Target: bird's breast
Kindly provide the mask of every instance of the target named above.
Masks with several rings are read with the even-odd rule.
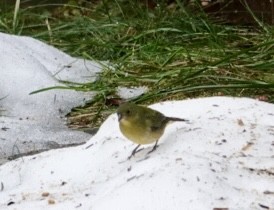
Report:
[[[121,119],[119,124],[121,132],[127,138],[137,144],[149,144],[154,142],[159,139],[159,138],[161,135],[162,134],[158,135],[151,131],[150,127],[147,127],[144,123],[140,125],[134,122],[131,122],[127,120],[123,119]]]

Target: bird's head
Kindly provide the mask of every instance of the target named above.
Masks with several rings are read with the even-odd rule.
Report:
[[[132,103],[125,103],[121,104],[117,110],[117,112],[119,123],[122,120],[128,120],[132,118],[134,118],[134,117],[136,114],[138,107],[138,106]]]

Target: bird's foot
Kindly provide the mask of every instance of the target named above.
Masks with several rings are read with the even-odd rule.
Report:
[[[155,144],[152,149],[153,150],[151,150],[146,154],[149,154],[156,150],[158,146],[159,145]]]
[[[138,152],[142,150],[143,150],[143,148],[139,149],[137,149],[141,146],[139,144],[132,152],[130,156],[128,158],[129,161],[131,158],[132,157]]]

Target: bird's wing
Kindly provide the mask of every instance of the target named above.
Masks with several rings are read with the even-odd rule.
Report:
[[[166,125],[167,121],[167,118],[162,114],[158,112],[153,110],[153,112],[147,112],[145,118],[147,119],[146,121],[148,126],[150,127],[151,131],[155,131],[162,128]]]

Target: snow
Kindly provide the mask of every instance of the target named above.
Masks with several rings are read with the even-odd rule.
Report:
[[[221,208],[232,210],[274,209],[274,105],[246,98],[216,97],[165,102],[150,106],[169,116],[183,117],[190,120],[190,123],[178,122],[170,125],[160,140],[158,149],[154,153],[147,154],[153,145],[148,145],[129,160],[127,158],[136,145],[129,141],[120,133],[116,114],[112,114],[102,125],[98,133],[85,144],[80,146],[49,151],[32,156],[23,157],[0,166],[0,209],[70,209],[121,210],[125,209],[162,210],[170,209],[175,210],[179,209],[194,210]]]
[[[141,86],[137,87],[130,87],[132,88],[124,87],[118,87],[117,90],[117,95],[123,99],[128,100],[139,96],[147,92],[148,92],[148,88],[145,86]]]
[[[95,93],[88,93],[64,90],[53,90],[42,92],[37,94],[29,95],[33,91],[54,86],[66,86],[58,80],[74,82],[89,82],[95,79],[96,73],[100,71],[101,65],[94,62],[72,57],[42,42],[29,37],[17,36],[0,33],[0,64],[1,62],[0,96],[0,162],[13,155],[27,152],[53,148],[57,145],[61,145],[85,142],[90,138],[90,135],[79,131],[73,131],[67,128],[64,117],[73,107],[84,104],[86,100],[90,100]]]

